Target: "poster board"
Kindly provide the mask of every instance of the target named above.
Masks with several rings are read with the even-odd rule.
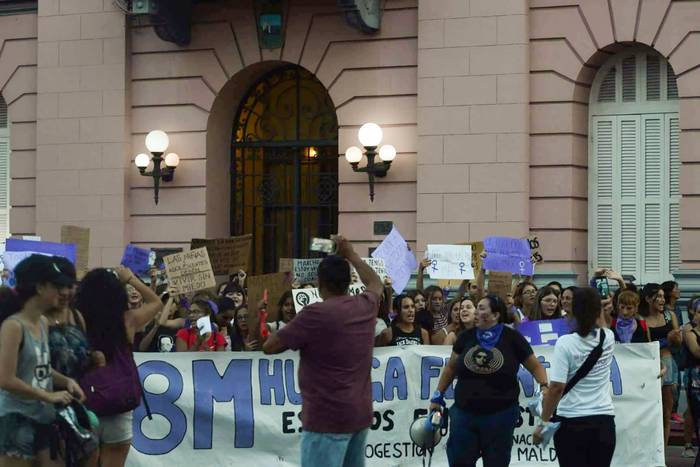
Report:
[[[178,293],[183,294],[216,287],[216,282],[206,248],[200,248],[189,251],[170,255],[164,257],[164,263],[169,283]]]
[[[63,225],[61,228],[61,243],[68,244],[74,244],[76,247],[76,260],[75,264],[77,272],[84,274],[89,270],[89,265],[90,229],[78,226],[70,225]]]
[[[489,271],[488,276],[488,284],[487,289],[489,293],[499,296],[502,300],[507,301],[507,295],[511,293],[512,283],[512,273],[506,272]]]
[[[226,275],[237,272],[240,268],[247,273],[249,270],[252,244],[252,234],[242,236],[217,239],[191,239],[191,249],[206,248],[215,275]]]

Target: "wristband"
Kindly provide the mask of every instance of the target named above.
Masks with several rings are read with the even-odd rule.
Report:
[[[447,406],[446,405],[444,398],[444,393],[438,390],[436,390],[433,394],[432,398],[430,400],[431,403],[439,404],[443,407]]]
[[[660,348],[664,348],[668,347],[668,343],[667,338],[662,338],[657,342],[659,342]]]

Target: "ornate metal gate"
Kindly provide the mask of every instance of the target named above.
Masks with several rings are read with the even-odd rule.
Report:
[[[326,237],[337,231],[338,205],[338,164],[337,121],[334,106],[324,86],[310,73],[300,67],[293,66],[275,70],[261,79],[243,100],[234,124],[231,175],[232,196],[231,209],[231,231],[232,235],[253,234],[254,274],[277,271],[279,257],[307,257],[310,239],[315,236]]]

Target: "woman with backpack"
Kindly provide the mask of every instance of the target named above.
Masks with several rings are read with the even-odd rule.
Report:
[[[612,331],[602,327],[602,305],[600,295],[596,289],[586,287],[577,289],[574,294],[572,313],[575,321],[575,333],[559,337],[556,343],[550,369],[550,386],[544,396],[540,423],[532,436],[537,445],[542,441],[542,432],[545,427],[551,430],[550,422],[555,411],[560,426],[554,435],[554,443],[560,467],[609,467],[615,450],[616,438],[614,417],[615,413],[609,383],[615,341]]]
[[[76,295],[76,306],[85,318],[90,347],[103,353],[107,362],[104,366],[86,374],[79,382],[86,393],[86,406],[99,416],[99,428],[100,448],[96,454],[102,467],[124,466],[130,448],[132,435],[132,412],[141,402],[141,384],[132,353],[132,348],[135,334],[154,318],[163,306],[159,297],[127,268],[119,267],[114,270],[99,268],[91,271],[83,278]],[[132,286],[143,296],[143,304],[138,308],[130,309],[126,289],[127,284]]]
[[[15,269],[16,286],[14,290],[3,288],[0,292],[0,401],[0,466],[33,466],[38,459],[40,466],[50,463],[49,454],[50,424],[55,420],[55,405],[67,405],[75,399],[83,400],[85,395],[76,381],[61,374],[51,368],[48,333],[48,321],[44,315],[48,310],[58,307],[61,294],[73,284],[72,279],[62,273],[51,256],[33,255],[19,263]],[[55,392],[54,387],[66,389]]]

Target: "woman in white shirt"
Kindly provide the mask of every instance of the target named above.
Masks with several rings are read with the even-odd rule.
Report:
[[[549,376],[550,386],[544,397],[541,423],[534,432],[535,443],[540,443],[542,427],[550,421],[555,410],[561,426],[554,436],[554,443],[560,466],[603,467],[610,466],[616,442],[614,415],[610,382],[611,366],[615,340],[612,331],[600,327],[602,307],[601,298],[596,289],[586,287],[577,289],[574,294],[572,313],[576,323],[575,333],[560,337],[556,343]],[[563,395],[567,382],[571,380],[591,352],[600,343],[601,333],[604,333],[601,356],[587,375],[578,381],[567,394]]]

